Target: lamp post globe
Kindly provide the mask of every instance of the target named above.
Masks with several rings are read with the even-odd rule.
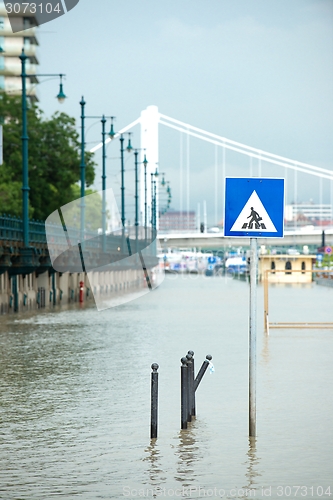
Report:
[[[64,92],[63,90],[63,86],[62,79],[63,75],[61,73],[60,76],[60,83],[59,92],[56,97],[58,101],[60,104],[64,103],[64,102],[67,97]]]

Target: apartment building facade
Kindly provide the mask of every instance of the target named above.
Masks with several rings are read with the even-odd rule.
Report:
[[[298,226],[311,224],[316,225],[327,225],[333,223],[333,212],[331,204],[298,203],[300,204],[291,204],[285,206],[285,220],[286,226],[290,226],[295,225],[296,222]]]
[[[196,230],[196,215],[195,211],[178,211],[170,210],[163,214],[160,214],[159,223],[159,229],[161,232],[194,231]]]
[[[27,12],[24,16],[17,14],[11,21],[11,25],[3,2],[0,2],[0,92],[3,91],[11,95],[20,95],[22,87],[21,78],[21,62],[19,58],[23,47],[28,58],[26,62],[26,73],[31,76],[27,80],[27,94],[33,102],[38,100],[36,85],[39,81],[35,75],[38,70],[38,39],[36,33],[36,29],[38,25],[36,17],[32,14]],[[13,33],[12,25],[15,25],[15,30],[22,30],[17,32]]]

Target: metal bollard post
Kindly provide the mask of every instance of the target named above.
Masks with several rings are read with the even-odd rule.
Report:
[[[194,416],[196,415],[195,400],[195,396],[194,381],[195,375],[194,356],[194,352],[191,350],[190,349],[187,353],[192,355],[192,364],[191,368],[192,372],[192,400],[191,411],[191,415]]]
[[[194,390],[193,389],[193,380],[192,373],[193,371],[192,366],[193,368],[192,359],[192,355],[188,353],[186,356],[187,360],[188,376],[188,401],[187,399],[188,407],[188,422],[192,422],[192,408],[193,402],[192,404]]]
[[[79,283],[79,303],[83,303],[84,301],[84,283],[85,282],[81,281]]]
[[[194,381],[194,391],[196,391],[209,365],[210,360],[211,362],[212,356],[207,354],[206,359],[203,363]]]
[[[182,364],[181,369],[181,429],[187,429],[188,407],[187,399],[188,393],[187,385],[188,379],[187,357],[184,357],[180,359]]]
[[[150,435],[151,439],[157,438],[158,414],[158,375],[157,371],[160,366],[156,363],[152,363],[151,367],[153,371],[151,374],[151,431]]]

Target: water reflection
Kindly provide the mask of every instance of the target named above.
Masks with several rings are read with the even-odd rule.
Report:
[[[257,438],[249,437],[249,442],[247,454],[247,459],[245,463],[246,467],[246,473],[245,475],[247,483],[243,488],[245,490],[250,490],[255,491],[259,488],[259,484],[257,478],[261,476],[258,468],[260,460],[257,456],[256,439]],[[250,497],[250,494],[246,495]]]
[[[191,482],[197,480],[196,474],[194,474],[194,466],[202,457],[202,453],[199,453],[200,449],[196,442],[196,423],[194,420],[189,426],[187,430],[181,430],[178,435],[179,444],[176,448],[175,456],[178,458],[177,463],[177,472],[175,476],[176,481],[181,482],[184,487],[189,486]]]
[[[162,487],[165,483],[167,479],[164,472],[161,467],[161,455],[160,448],[158,447],[156,439],[152,439],[149,446],[144,450],[147,455],[143,460],[144,462],[148,462],[148,467],[147,465],[146,473],[149,477],[149,484],[154,488]]]
[[[262,344],[261,357],[263,361],[266,366],[268,365],[270,360],[269,343],[269,336],[266,334],[263,335]]]

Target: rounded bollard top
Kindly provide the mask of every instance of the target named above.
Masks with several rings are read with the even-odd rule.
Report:
[[[189,350],[188,353],[189,355],[190,353],[193,358],[194,355],[194,351],[193,350]]]
[[[206,354],[206,359],[209,361],[213,360],[212,359],[212,357],[209,353],[207,356]]]
[[[189,361],[191,361],[193,357],[189,352],[186,356],[186,359]]]
[[[160,366],[156,363],[153,363],[151,366],[151,367],[153,371],[153,372],[157,372],[157,371],[159,367]]]
[[[187,366],[187,358],[186,357],[182,357],[181,360],[182,366]]]

